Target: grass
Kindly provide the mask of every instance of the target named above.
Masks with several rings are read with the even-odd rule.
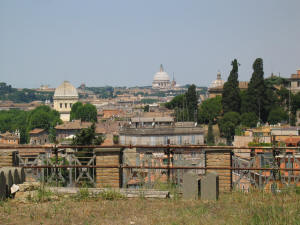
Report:
[[[0,204],[0,224],[88,224],[170,224],[174,225],[191,224],[254,224],[300,224],[300,195],[293,191],[287,191],[281,193],[275,194],[259,192],[253,192],[246,194],[239,192],[235,192],[221,195],[218,202],[186,201],[178,198],[174,199],[152,200],[140,198],[132,199],[120,198],[113,193],[107,193],[103,196],[88,198],[83,201],[78,201],[72,198],[64,198],[54,201],[19,203],[10,200]]]

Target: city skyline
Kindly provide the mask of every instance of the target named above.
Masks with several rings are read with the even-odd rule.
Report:
[[[84,3],[77,1],[37,1],[1,1],[0,6],[0,31],[4,34],[0,36],[0,68],[1,82],[5,82],[15,87],[37,88],[42,84],[56,87],[64,80],[68,80],[77,87],[83,82],[88,86],[151,86],[154,74],[159,71],[159,65],[163,64],[171,79],[175,75],[177,83],[182,85],[194,83],[199,86],[208,86],[216,77],[218,71],[222,73],[222,78],[226,80],[231,69],[231,61],[236,57],[240,64],[239,81],[248,81],[252,73],[252,64],[256,58],[261,57],[264,61],[265,78],[272,73],[284,77],[288,77],[300,67],[300,44],[300,16],[298,12],[300,4],[297,0],[287,2],[269,0],[264,2],[256,1],[249,2],[219,1],[207,2],[203,3],[195,1],[186,2],[156,1],[145,3],[134,1],[127,3],[119,1],[113,2],[105,2],[91,1]]]

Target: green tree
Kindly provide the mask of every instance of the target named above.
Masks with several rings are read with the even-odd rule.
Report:
[[[83,106],[82,102],[77,102],[73,104],[71,108],[70,117],[70,121],[76,120],[80,119],[79,109],[83,107]]]
[[[216,122],[218,117],[221,115],[222,109],[222,98],[221,96],[217,96],[214,98],[210,98],[202,102],[200,106],[199,105],[198,116],[198,122],[202,124],[207,124],[211,122],[214,123]]]
[[[246,112],[248,113],[243,113],[241,116],[241,124],[244,126],[249,127],[251,128],[256,127],[258,120],[258,118],[254,112]]]
[[[194,121],[197,117],[198,99],[198,97],[196,91],[196,87],[193,83],[188,89],[187,94],[186,92],[186,97],[188,113],[188,117],[189,121]]]
[[[77,133],[72,142],[73,145],[101,145],[104,141],[105,140],[104,136],[100,135],[96,135],[95,130],[95,126],[94,122],[91,126],[91,127],[81,129],[80,132]]]
[[[72,120],[76,119],[76,120],[80,119],[81,121],[90,122],[97,122],[97,110],[95,106],[89,103],[84,104],[84,105],[80,102],[78,102],[72,105],[70,116],[70,120]]]
[[[232,69],[229,76],[227,81],[224,85],[223,89],[222,100],[223,112],[226,113],[231,111],[236,112],[240,112],[240,108],[241,104],[240,94],[238,76],[238,67],[239,65],[236,59],[234,59],[231,64],[232,65]]]
[[[169,102],[165,103],[165,107],[169,109],[179,108],[183,108],[184,106],[184,102],[186,102],[185,94],[181,94],[176,96]]]
[[[264,121],[266,121],[267,117],[267,115],[264,110],[264,105],[266,97],[265,95],[265,91],[266,87],[264,81],[263,61],[261,58],[257,58],[253,64],[253,69],[254,71],[250,80],[248,87],[246,100],[245,105],[246,103],[246,108],[248,112],[253,112]]]
[[[275,124],[285,121],[289,120],[288,119],[288,115],[283,109],[278,107],[279,108],[273,109],[271,110],[268,117],[268,122],[271,124]]]
[[[56,110],[52,110],[49,106],[47,106],[43,105],[45,106],[40,106],[31,111],[30,112],[27,119],[28,123],[28,130],[31,130],[35,128],[41,128],[46,130],[49,131],[49,129],[54,127],[58,124],[60,124],[63,122],[60,120],[60,116],[59,114]]]
[[[207,142],[207,145],[213,145],[215,144],[213,131],[212,122],[210,122],[208,126]]]
[[[149,112],[149,107],[150,109],[149,105],[146,105],[144,108],[144,112]]]
[[[224,114],[223,118],[219,120],[219,127],[221,135],[227,139],[227,143],[230,144],[232,143],[233,137],[235,133],[235,129],[238,125],[240,122],[240,114],[236,112],[228,112]]]

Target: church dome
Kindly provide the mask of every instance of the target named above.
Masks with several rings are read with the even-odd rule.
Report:
[[[78,98],[78,93],[76,88],[68,81],[64,81],[60,86],[56,88],[54,95],[54,97],[74,97]]]
[[[217,79],[212,82],[210,86],[210,88],[223,87],[223,86],[225,82],[225,81],[221,79],[221,74],[219,71],[217,74]]]
[[[157,81],[170,81],[170,77],[169,77],[168,73],[165,72],[162,65],[160,67],[160,71],[158,72],[154,75],[154,79],[152,80]]]

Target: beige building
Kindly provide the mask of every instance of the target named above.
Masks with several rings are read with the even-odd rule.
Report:
[[[169,141],[170,145],[200,145],[204,144],[204,133],[203,128],[199,127],[191,126],[178,126],[170,126],[164,127],[166,126],[157,127],[149,128],[151,127],[145,128],[136,128],[124,127],[120,130],[119,135],[120,144],[125,145],[132,145],[134,146],[139,145],[158,146],[163,145],[167,145]]]
[[[70,119],[70,114],[72,105],[78,101],[79,97],[78,98],[78,93],[76,89],[70,82],[66,81],[65,81],[57,88],[56,88],[53,99],[54,101],[54,109],[58,111],[60,113],[60,117],[62,121],[69,121]]]
[[[286,79],[289,81],[289,85],[290,89],[294,94],[299,92],[300,90],[300,69],[298,69],[296,74],[292,74],[290,78]]]
[[[30,140],[30,144],[33,145],[43,145],[48,144],[50,143],[49,139],[49,135],[47,131],[43,129],[37,128],[35,128],[29,132]]]

